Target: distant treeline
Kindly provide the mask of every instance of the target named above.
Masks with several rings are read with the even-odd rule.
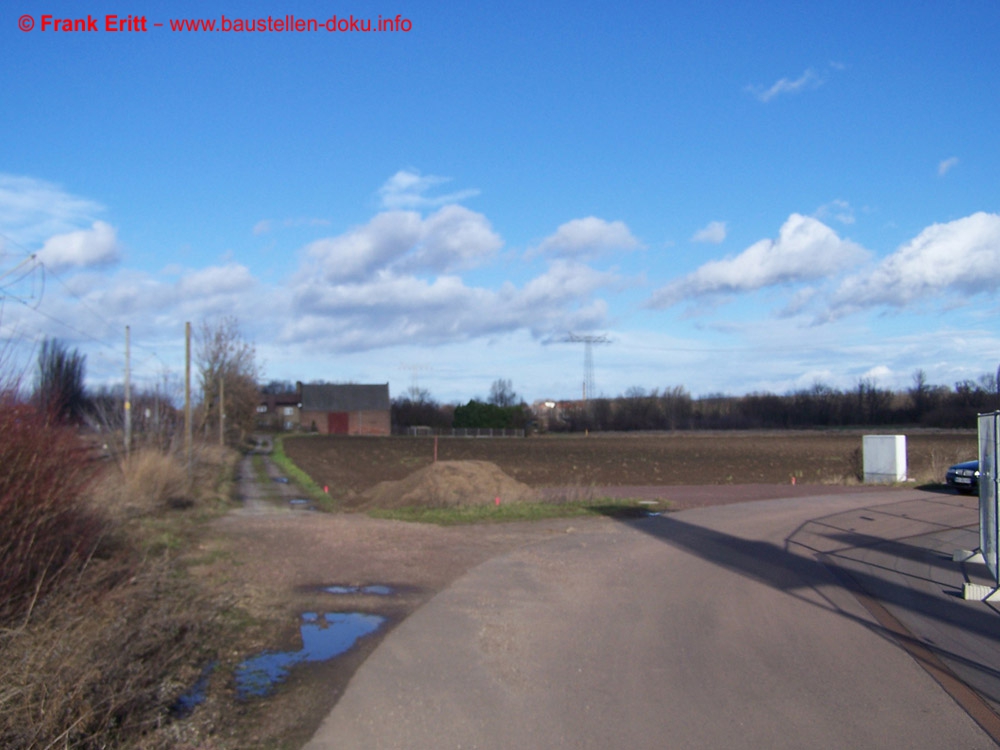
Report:
[[[977,414],[1000,409],[995,375],[957,382],[953,387],[928,384],[923,371],[916,371],[910,388],[897,391],[879,387],[873,379],[861,379],[853,389],[841,390],[821,384],[784,394],[756,393],[740,396],[716,394],[695,398],[682,386],[650,391],[633,387],[621,396],[560,405],[531,416],[525,404],[516,407],[518,420],[525,419],[540,431],[566,432],[595,431],[758,429],[907,425],[944,428],[975,428]],[[506,426],[510,425],[466,424],[470,416],[492,413],[477,401],[461,407],[436,404],[424,392],[418,400],[406,397],[393,401],[393,423],[399,428],[420,425],[436,428]],[[463,424],[456,424],[461,415]]]
[[[529,429],[534,418],[526,403],[504,406],[474,399],[463,405],[442,405],[425,397],[418,400],[408,396],[393,400],[391,416],[394,431],[403,432],[410,427],[428,427],[436,431],[448,431],[459,428]]]

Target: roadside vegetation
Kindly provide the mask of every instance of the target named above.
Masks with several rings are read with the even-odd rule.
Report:
[[[223,608],[188,579],[179,554],[190,546],[202,519],[224,511],[229,500],[216,478],[232,469],[232,452],[198,450],[194,474],[197,485],[219,491],[189,493],[186,473],[176,456],[153,449],[137,450],[127,459],[102,458],[103,448],[81,442],[76,429],[29,405],[15,403],[8,394],[0,411],[0,509],[5,525],[0,554],[0,745],[6,748],[177,747],[181,738],[171,720],[171,707],[213,655],[208,644],[217,643],[224,620]]]
[[[669,511],[668,503],[661,503],[651,506],[636,500],[608,498],[603,498],[592,501],[546,502],[536,503],[502,503],[498,505],[484,505],[443,508],[411,507],[391,509],[372,509],[368,515],[379,518],[449,526],[465,524],[510,522],[521,521],[526,522],[557,518],[569,518],[599,515],[622,519],[647,516],[650,512]]]
[[[293,462],[287,455],[284,448],[284,436],[276,436],[273,441],[272,460],[285,474],[293,482],[318,504],[319,510],[330,511],[336,509],[336,504],[329,493],[325,492],[313,479]],[[299,439],[307,439],[311,436],[298,436]]]
[[[209,520],[230,510],[238,453],[230,447],[196,441],[189,455],[182,450],[181,421],[166,389],[133,393],[132,441],[125,441],[123,390],[111,388],[88,394],[84,386],[85,358],[54,339],[43,342],[31,384],[0,366],[0,515],[4,527],[0,539],[0,748],[169,748],[202,746],[203,732],[191,722],[179,721],[178,701],[219,655],[241,617],[235,604],[210,592],[187,572]],[[202,398],[197,414],[205,425],[212,419]],[[239,439],[239,419],[227,437]]]

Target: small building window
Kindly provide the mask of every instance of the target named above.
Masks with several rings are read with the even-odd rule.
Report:
[[[267,405],[258,405],[257,410],[258,413],[265,413],[269,410],[268,409]]]
[[[295,412],[295,408],[293,407],[285,407],[284,410],[284,415],[288,416],[292,416]]]

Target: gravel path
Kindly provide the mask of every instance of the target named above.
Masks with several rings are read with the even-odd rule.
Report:
[[[283,513],[295,510],[309,510],[312,506],[307,502],[296,502],[304,499],[295,486],[284,477],[280,469],[270,457],[273,447],[271,438],[267,436],[255,436],[256,447],[242,458],[239,464],[237,478],[240,498],[244,506],[236,513],[253,515]],[[259,482],[254,463],[255,457],[261,457],[267,475],[271,481],[267,483]]]

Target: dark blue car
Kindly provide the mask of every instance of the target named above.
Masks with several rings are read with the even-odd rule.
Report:
[[[973,494],[978,493],[979,468],[979,464],[978,460],[971,460],[951,466],[946,473],[946,483],[960,493],[969,494]]]

